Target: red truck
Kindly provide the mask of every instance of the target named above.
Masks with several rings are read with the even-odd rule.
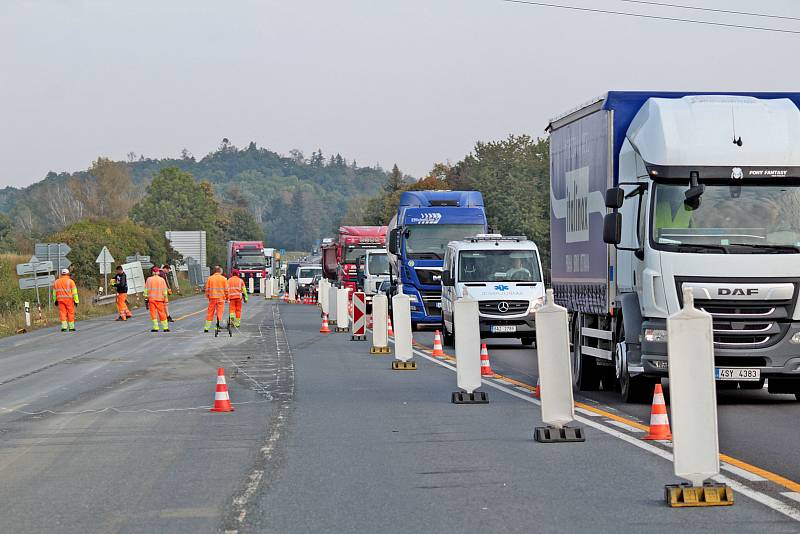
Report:
[[[240,276],[249,286],[249,279],[253,278],[253,284],[254,292],[259,292],[260,286],[260,279],[268,277],[271,272],[272,266],[272,258],[265,257],[264,250],[264,244],[260,241],[228,241],[227,246],[227,269],[226,273],[229,277],[232,269],[237,268],[240,272]]]
[[[386,244],[387,226],[343,226],[339,228],[338,237],[329,243],[323,244],[321,249],[322,259],[323,275],[333,282],[340,282],[342,287],[356,289],[357,277],[356,263],[358,258],[365,255],[367,249],[380,248],[385,248]]]

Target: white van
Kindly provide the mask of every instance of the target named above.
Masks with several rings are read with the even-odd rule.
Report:
[[[463,297],[466,288],[471,296],[479,301],[479,317],[481,338],[498,337],[520,338],[524,345],[533,345],[536,336],[534,312],[544,304],[545,290],[539,253],[535,243],[522,236],[504,236],[497,234],[482,234],[467,239],[448,243],[444,258],[442,277],[442,332],[444,344],[452,345],[454,338],[453,304],[456,299]]]
[[[302,296],[309,292],[309,288],[314,280],[315,277],[322,276],[322,266],[318,264],[316,265],[300,265],[297,270],[297,286],[299,295]]]

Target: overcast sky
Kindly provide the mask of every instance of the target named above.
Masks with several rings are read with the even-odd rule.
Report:
[[[308,155],[317,148],[368,164],[379,163],[388,169],[396,161],[403,171],[420,177],[437,161],[459,161],[478,141],[502,138],[511,133],[542,135],[548,119],[610,89],[701,90],[800,90],[800,34],[781,34],[554,9],[489,0],[139,0],[135,1],[1,0],[0,15],[0,185],[25,185],[41,179],[48,171],[83,170],[99,155],[123,160],[130,151],[150,157],[178,156],[184,147],[200,158],[216,147],[224,136],[240,147],[251,141],[284,154],[296,147]],[[549,0],[553,3],[798,30],[800,21],[746,17],[639,5],[618,0]],[[672,0],[676,3],[800,17],[799,0]]]

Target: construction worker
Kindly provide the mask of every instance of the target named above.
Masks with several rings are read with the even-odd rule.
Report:
[[[172,295],[172,291],[170,282],[169,278],[171,269],[169,265],[165,264],[160,268],[159,274],[164,280],[167,286],[168,295]],[[174,322],[169,312],[169,303],[168,298],[165,302],[165,310],[167,317],[168,322]]]
[[[238,269],[232,269],[231,276],[228,280],[229,304],[229,312],[230,320],[237,329],[240,326],[243,300],[246,303],[248,299],[248,293],[244,281],[240,278]]]
[[[151,270],[151,276],[146,280],[144,292],[145,303],[149,310],[152,323],[152,327],[151,332],[159,332],[159,321],[164,332],[170,331],[165,308],[165,303],[167,299],[168,290],[163,278],[159,274],[159,270],[158,266],[154,266]]]
[[[117,266],[114,280],[114,284],[117,294],[116,303],[119,316],[116,320],[119,321],[124,321],[133,316],[132,314],[127,306],[126,300],[128,291],[127,278],[122,266]]]
[[[208,300],[208,305],[206,319],[203,331],[208,333],[212,320],[216,314],[218,324],[222,322],[224,314],[225,303],[229,296],[227,279],[222,274],[222,268],[219,266],[215,266],[213,274],[207,279],[205,287],[205,293]]]
[[[58,305],[61,327],[61,332],[75,331],[75,305],[79,304],[79,299],[76,284],[70,277],[70,273],[68,269],[62,269],[61,275],[53,284],[53,291],[52,295],[54,303]]]

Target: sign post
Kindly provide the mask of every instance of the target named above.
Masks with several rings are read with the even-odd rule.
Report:
[[[104,246],[97,258],[96,262],[99,266],[100,274],[104,274],[104,294],[108,294],[108,275],[111,271],[111,267],[115,260],[106,246]]]
[[[24,310],[26,326],[29,327],[31,326],[30,308],[30,304],[27,300],[24,303]]]

